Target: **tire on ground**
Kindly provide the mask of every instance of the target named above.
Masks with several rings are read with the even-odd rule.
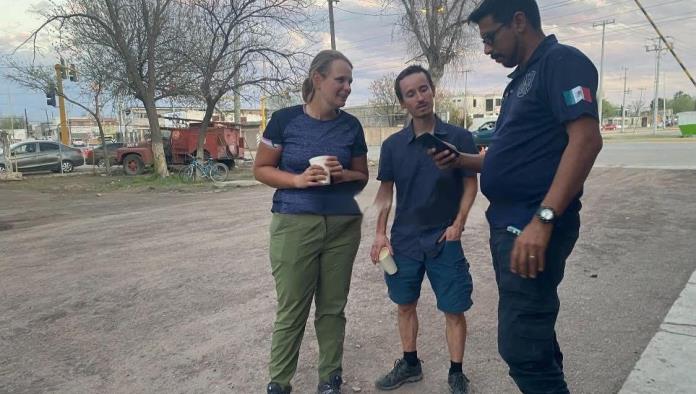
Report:
[[[141,157],[139,155],[131,153],[125,156],[123,160],[123,170],[126,175],[139,175],[143,173],[144,168],[144,164]]]

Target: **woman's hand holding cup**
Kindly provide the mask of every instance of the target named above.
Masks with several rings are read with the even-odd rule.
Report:
[[[328,174],[324,168],[318,165],[311,165],[301,174],[295,175],[293,181],[295,188],[304,189],[309,187],[313,187],[325,185],[328,178]]]
[[[325,165],[328,170],[330,174],[331,179],[333,183],[337,183],[341,181],[343,174],[343,168],[337,157],[333,156],[328,156],[325,161]]]

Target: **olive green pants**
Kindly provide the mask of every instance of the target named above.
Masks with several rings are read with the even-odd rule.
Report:
[[[273,214],[270,231],[270,260],[277,293],[277,312],[273,332],[270,365],[270,380],[288,388],[296,370],[300,347],[313,297],[316,311],[314,322],[319,348],[319,381],[326,382],[331,374],[341,373],[344,337],[346,320],[344,313],[350,285],[353,264],[360,242],[362,216],[330,216]]]

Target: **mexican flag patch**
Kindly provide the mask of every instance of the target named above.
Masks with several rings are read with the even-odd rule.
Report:
[[[564,99],[567,106],[571,106],[576,104],[584,100],[585,101],[591,103],[592,99],[591,93],[589,88],[578,86],[570,90],[563,92]]]

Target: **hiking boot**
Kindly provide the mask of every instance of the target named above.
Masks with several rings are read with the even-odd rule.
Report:
[[[292,388],[291,387],[285,388],[281,387],[278,383],[272,382],[267,385],[267,394],[290,394],[292,390]]]
[[[421,363],[420,359],[417,365],[411,366],[403,359],[399,359],[395,361],[393,369],[387,374],[376,381],[375,386],[377,389],[386,391],[389,390],[393,390],[403,385],[402,384],[420,381],[423,377]]]
[[[317,394],[341,394],[341,386],[343,382],[340,375],[331,375],[328,382],[324,382],[319,384],[317,390]]]
[[[469,379],[461,372],[456,372],[448,375],[448,382],[450,393],[457,394],[465,394],[469,393]]]

